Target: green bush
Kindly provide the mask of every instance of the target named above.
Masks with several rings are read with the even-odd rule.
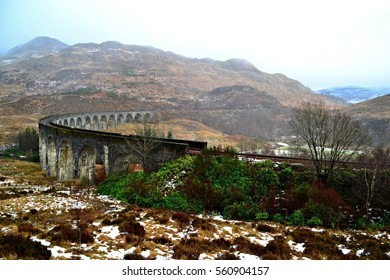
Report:
[[[131,186],[136,183],[144,182],[148,176],[142,172],[135,172],[123,175],[117,175],[119,174],[109,176],[104,182],[99,185],[96,191],[100,194],[107,195],[116,199],[121,200],[125,202],[134,203],[129,201],[129,193],[136,195],[138,195],[136,190],[132,191]]]
[[[316,216],[314,216],[308,220],[307,223],[310,226],[319,226],[323,224],[321,223],[323,223],[321,219]]]
[[[156,172],[151,175],[151,181],[163,191],[167,192],[173,187],[183,187],[185,183],[187,177],[189,173],[193,171],[194,165],[194,157],[189,155],[185,156],[177,159],[167,163],[163,166]]]
[[[305,220],[301,210],[299,209],[297,210],[295,210],[288,218],[288,224],[293,225],[299,226],[303,226],[305,224]]]
[[[284,223],[285,219],[285,218],[282,214],[278,213],[277,212],[274,216],[273,214],[273,221],[280,223]]]
[[[264,220],[268,220],[269,216],[270,215],[266,212],[260,212],[256,214],[256,220],[262,220],[260,221]]]
[[[239,203],[235,203],[231,205],[226,206],[223,212],[223,214],[224,218],[229,219],[248,220],[252,220],[256,219],[256,214],[261,210],[255,205],[251,204],[247,202],[243,202]]]
[[[283,163],[281,167],[282,169],[278,173],[280,184],[283,187],[292,186],[295,184],[296,178],[295,180],[296,175],[292,168],[287,166],[284,164]]]
[[[322,223],[320,224],[324,224],[328,226],[331,226],[334,221],[336,217],[333,217],[331,209],[327,206],[322,204],[313,202],[310,202],[306,204],[306,205],[302,210],[302,211],[307,219],[314,217],[317,217]]]
[[[170,210],[186,212],[190,212],[189,206],[186,198],[180,194],[176,192],[171,192],[170,194],[162,199],[163,201],[164,208],[170,209]]]

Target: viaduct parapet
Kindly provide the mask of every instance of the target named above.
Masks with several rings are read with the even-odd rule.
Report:
[[[160,164],[185,155],[191,149],[203,149],[208,146],[206,142],[160,138],[146,139],[142,136],[130,135],[123,135],[106,131],[111,127],[115,127],[122,124],[148,122],[154,120],[156,114],[152,111],[118,112],[105,112],[64,114],[46,117],[39,121],[39,136],[40,160],[41,166],[48,176],[54,176],[60,181],[84,178],[91,182],[95,181],[96,168],[99,164],[106,175],[119,171],[128,169],[129,164],[145,164],[146,156],[148,161],[148,169],[153,170],[157,169]],[[147,151],[142,148],[149,144],[144,141],[153,141]]]

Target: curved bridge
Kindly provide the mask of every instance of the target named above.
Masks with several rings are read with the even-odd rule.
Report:
[[[99,165],[106,175],[119,171],[128,169],[130,164],[141,165],[149,170],[156,170],[160,164],[185,155],[191,149],[202,149],[207,147],[207,143],[203,142],[173,139],[155,138],[146,139],[145,137],[133,135],[125,135],[107,132],[108,128],[127,123],[139,123],[153,121],[157,113],[150,111],[124,112],[110,112],[82,113],[55,115],[44,118],[39,121],[39,136],[40,160],[41,166],[48,176],[55,176],[59,181],[75,179],[85,179],[90,182],[94,182],[97,168]]]

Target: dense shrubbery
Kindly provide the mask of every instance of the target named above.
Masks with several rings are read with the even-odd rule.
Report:
[[[157,172],[149,174],[138,172],[111,176],[98,187],[98,192],[114,197],[130,204],[136,204],[142,207],[160,208],[183,212],[198,213],[210,212],[219,213],[228,219],[251,220],[270,220],[286,224],[333,227],[345,227],[358,224],[359,218],[365,218],[360,223],[359,227],[368,226],[371,222],[366,219],[361,211],[362,200],[354,194],[359,185],[361,178],[358,172],[354,172],[343,170],[345,174],[337,175],[345,179],[341,179],[336,182],[325,185],[311,178],[306,170],[297,170],[287,164],[275,164],[271,161],[251,162],[240,160],[231,153],[218,154],[215,150],[210,150],[196,156],[187,156],[168,163]],[[389,225],[388,213],[383,212],[377,213],[381,218],[375,222],[381,226]],[[379,198],[377,205],[388,210],[388,204]]]

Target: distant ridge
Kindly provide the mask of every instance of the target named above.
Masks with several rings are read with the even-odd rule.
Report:
[[[4,58],[11,58],[26,57],[30,56],[35,57],[39,57],[58,52],[70,46],[58,40],[48,37],[42,36],[34,39],[24,44],[19,45],[13,48],[4,54]]]
[[[353,104],[361,102],[378,97],[385,95],[390,93],[390,88],[380,87],[371,87],[349,86],[344,87],[336,87],[323,89],[317,91],[323,95],[334,96],[340,98],[348,102]]]

